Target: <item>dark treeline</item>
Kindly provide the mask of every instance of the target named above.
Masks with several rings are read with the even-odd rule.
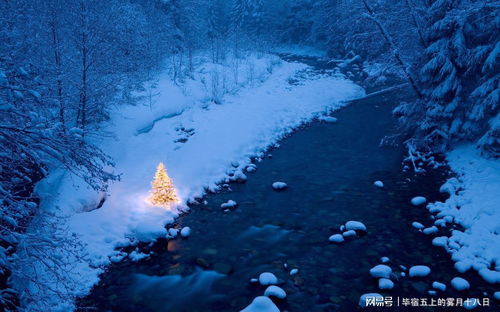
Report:
[[[204,53],[214,63],[224,62],[228,54],[241,59],[250,51],[269,52],[274,47],[285,44],[309,45],[328,51],[328,56],[337,59],[349,57],[382,64],[384,70],[398,73],[412,87],[416,99],[401,104],[394,112],[401,122],[401,132],[397,136],[414,154],[444,151],[453,144],[464,140],[475,142],[490,156],[500,156],[499,65],[500,1],[490,0],[298,0],[276,1],[252,0],[46,0],[0,0],[0,194],[1,198],[0,225],[0,260],[5,284],[0,297],[1,305],[15,310],[18,294],[6,288],[6,277],[23,274],[16,271],[15,258],[16,247],[25,239],[27,220],[36,213],[36,199],[31,191],[34,183],[55,167],[63,167],[86,180],[94,189],[103,189],[108,180],[118,178],[103,169],[113,162],[93,144],[102,135],[98,125],[109,119],[109,111],[113,106],[134,101],[133,92],[143,90],[143,84],[160,71],[168,68],[173,80],[181,82],[191,77],[196,54]]]

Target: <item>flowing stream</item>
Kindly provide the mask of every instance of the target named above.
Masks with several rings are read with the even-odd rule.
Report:
[[[193,231],[188,239],[161,240],[145,249],[155,253],[137,263],[126,259],[109,267],[91,294],[78,302],[81,310],[132,312],[239,311],[264,292],[265,287],[248,281],[266,271],[275,273],[288,297],[276,302],[281,311],[357,311],[359,298],[362,293],[377,292],[395,298],[432,298],[427,292],[434,280],[448,284],[446,292],[440,292],[433,298],[463,297],[484,297],[483,292],[491,293],[492,287],[487,285],[474,273],[458,275],[448,253],[431,245],[432,236],[425,235],[411,226],[414,220],[429,226],[433,223],[426,208],[412,206],[409,199],[420,194],[432,201],[445,199],[438,191],[449,173],[443,168],[416,175],[411,171],[403,171],[403,147],[380,147],[381,139],[395,130],[391,110],[406,94],[399,89],[355,102],[331,115],[339,119],[337,123],[314,122],[298,130],[280,143],[280,147],[270,151],[268,157],[258,164],[257,172],[248,174],[247,183],[230,185],[231,190],[205,196],[207,204],[193,205],[189,213],[179,217],[177,227],[190,226]],[[427,278],[394,277],[395,288],[390,291],[378,291],[377,280],[369,276],[369,269],[379,263],[382,256],[391,258],[389,264],[396,273],[403,271],[399,266],[426,265],[433,271]],[[339,232],[339,226],[350,220],[360,220],[367,226],[367,233],[337,245],[329,242],[327,237]],[[451,289],[449,281],[456,276],[466,277],[473,287],[470,292],[458,293]],[[457,311],[457,309],[412,307],[393,311]],[[235,200],[239,206],[231,212],[221,211],[220,204],[230,199]],[[276,181],[287,182],[288,190],[275,192],[270,185]],[[384,182],[384,189],[373,186],[376,179]],[[290,268],[300,269],[297,275],[289,276]],[[476,309],[480,311],[495,311],[496,307]],[[445,235],[449,229],[441,229],[439,235]],[[322,70],[321,64],[315,62],[316,69]]]

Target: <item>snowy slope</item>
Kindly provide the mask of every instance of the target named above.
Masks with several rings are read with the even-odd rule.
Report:
[[[228,179],[229,170],[242,170],[252,157],[261,157],[265,150],[298,126],[319,115],[342,106],[343,101],[364,95],[364,90],[341,76],[316,74],[303,64],[282,62],[279,67],[271,70],[266,66],[268,75],[251,72],[252,76],[260,74],[260,82],[248,84],[238,92],[227,94],[222,105],[210,103],[205,81],[191,81],[179,87],[166,76],[160,79],[154,106],[147,102],[143,105],[119,107],[105,130],[116,135],[101,142],[101,147],[115,159],[116,166],[113,171],[121,174],[121,180],[110,185],[108,197],[101,209],[93,209],[103,196],[88,189],[83,183],[72,176],[60,172],[51,176],[38,186],[38,191],[44,198],[42,208],[52,212],[58,206],[67,218],[66,224],[84,246],[85,259],[77,259],[78,255],[70,259],[76,266],[70,270],[69,279],[75,279],[74,289],[70,290],[70,297],[63,300],[55,297],[53,311],[57,307],[65,311],[72,309],[72,296],[85,294],[98,279],[98,275],[110,261],[118,261],[124,256],[113,249],[137,240],[148,241],[166,235],[165,225],[173,221],[179,212],[150,206],[146,200],[157,164],[163,161],[184,203],[196,197],[202,196],[207,189],[217,190],[217,183]],[[52,294],[45,289],[40,289],[38,296],[47,298]],[[52,274],[46,271],[47,281]],[[128,255],[139,258],[144,255]],[[234,168],[237,161],[239,168]],[[37,270],[44,270],[42,265]]]
[[[453,230],[444,246],[452,255],[452,259],[456,261],[455,266],[458,271],[464,272],[472,268],[477,271],[487,282],[500,284],[500,203],[499,199],[500,191],[500,161],[483,158],[474,146],[462,146],[450,152],[447,156],[450,167],[458,176],[451,178],[441,187],[441,191],[449,193],[450,197],[444,203],[440,202],[429,204],[428,208],[431,212],[435,212],[440,219],[450,220],[462,226],[464,230]]]

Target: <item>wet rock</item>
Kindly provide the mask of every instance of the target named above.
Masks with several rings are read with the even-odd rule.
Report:
[[[233,272],[233,268],[231,265],[223,263],[216,263],[213,265],[213,269],[217,272],[223,274],[228,275]]]
[[[297,276],[293,278],[294,285],[300,287],[298,286],[302,286],[304,283],[304,279],[299,276]]]
[[[196,261],[195,259],[196,264],[202,267],[203,268],[208,269],[210,266],[209,262],[203,258],[196,258]]]

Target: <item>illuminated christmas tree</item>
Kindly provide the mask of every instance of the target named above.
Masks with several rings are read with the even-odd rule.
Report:
[[[164,166],[163,163],[160,163],[157,168],[154,180],[152,182],[152,188],[151,192],[150,201],[153,205],[163,207],[169,207],[171,204],[180,202],[178,198],[172,181],[168,175]]]

